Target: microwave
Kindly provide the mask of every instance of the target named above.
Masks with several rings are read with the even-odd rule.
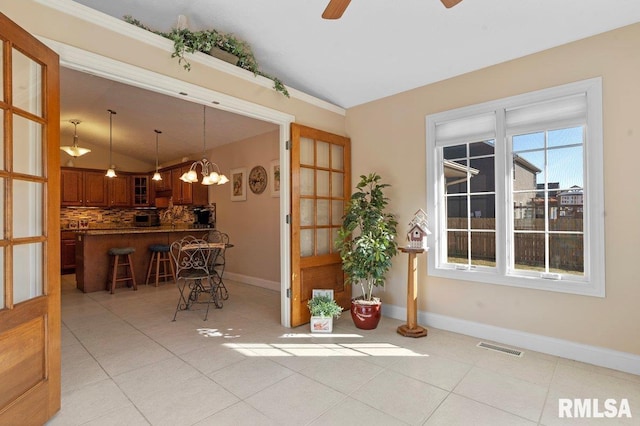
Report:
[[[136,213],[134,216],[134,226],[141,227],[159,226],[160,222],[159,215],[153,211],[148,213]]]

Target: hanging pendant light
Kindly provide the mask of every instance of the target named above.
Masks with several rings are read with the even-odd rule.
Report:
[[[79,157],[92,151],[86,148],[82,148],[78,146],[77,125],[82,122],[79,120],[75,119],[68,121],[74,125],[74,132],[73,141],[72,145],[68,146],[61,146],[60,149],[73,157]]]
[[[108,109],[109,115],[110,113],[109,120],[109,127],[110,131],[109,138],[110,147],[109,152],[109,162],[110,166],[107,171],[105,176],[111,178],[117,177],[115,170],[115,165],[112,164],[112,118],[114,114],[118,114],[116,112],[110,109]]]
[[[185,182],[190,183],[198,182],[197,168],[198,164],[201,168],[201,173],[203,177],[201,184],[206,185],[218,184],[219,186],[230,181],[224,174],[221,174],[218,165],[209,161],[206,157],[206,106],[203,105],[203,160],[195,161],[191,166],[189,171],[184,173],[179,179]]]
[[[156,165],[155,172],[152,178],[152,180],[156,181],[160,181],[163,179],[162,178],[158,170],[158,135],[162,133],[160,130],[154,129],[154,131],[156,134]]]

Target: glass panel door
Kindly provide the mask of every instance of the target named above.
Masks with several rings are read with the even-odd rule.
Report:
[[[335,242],[342,220],[346,199],[350,186],[349,176],[350,152],[350,142],[348,138],[299,125],[292,124],[291,177],[291,206],[292,218],[291,269],[292,273],[291,290],[291,325],[296,326],[309,321],[309,311],[306,304],[311,295],[313,289],[330,289],[334,291],[334,298],[344,308],[349,308],[351,297],[351,287],[344,284],[344,275],[338,250],[335,249]]]
[[[60,309],[60,239],[59,224],[60,208],[59,129],[60,123],[59,56],[0,12],[0,173],[0,359],[0,424],[44,424],[60,409],[60,352],[61,332]]]

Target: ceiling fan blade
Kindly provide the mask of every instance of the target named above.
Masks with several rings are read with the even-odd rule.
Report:
[[[463,0],[441,0],[441,1],[446,8],[450,8],[456,5],[462,1]]]
[[[343,14],[349,4],[351,0],[330,0],[330,1],[323,13],[321,18],[328,19],[339,19]]]

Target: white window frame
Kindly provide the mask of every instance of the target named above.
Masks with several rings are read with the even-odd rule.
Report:
[[[428,238],[430,249],[428,253],[428,275],[453,279],[536,289],[600,297],[605,297],[604,179],[603,168],[602,85],[602,79],[598,77],[542,90],[434,114],[426,116],[427,211],[430,221],[432,234]],[[529,274],[508,269],[511,246],[512,209],[509,202],[511,189],[509,136],[505,121],[506,111],[573,95],[586,95],[587,103],[584,148],[584,185],[586,189],[584,200],[584,276]],[[436,127],[448,123],[462,122],[485,114],[495,114],[495,181],[496,203],[496,267],[483,267],[461,268],[446,262],[446,230],[447,220],[444,208],[444,196],[443,144],[436,140]],[[465,137],[459,140],[448,139],[446,145],[479,141]],[[567,124],[559,120],[555,124]]]

